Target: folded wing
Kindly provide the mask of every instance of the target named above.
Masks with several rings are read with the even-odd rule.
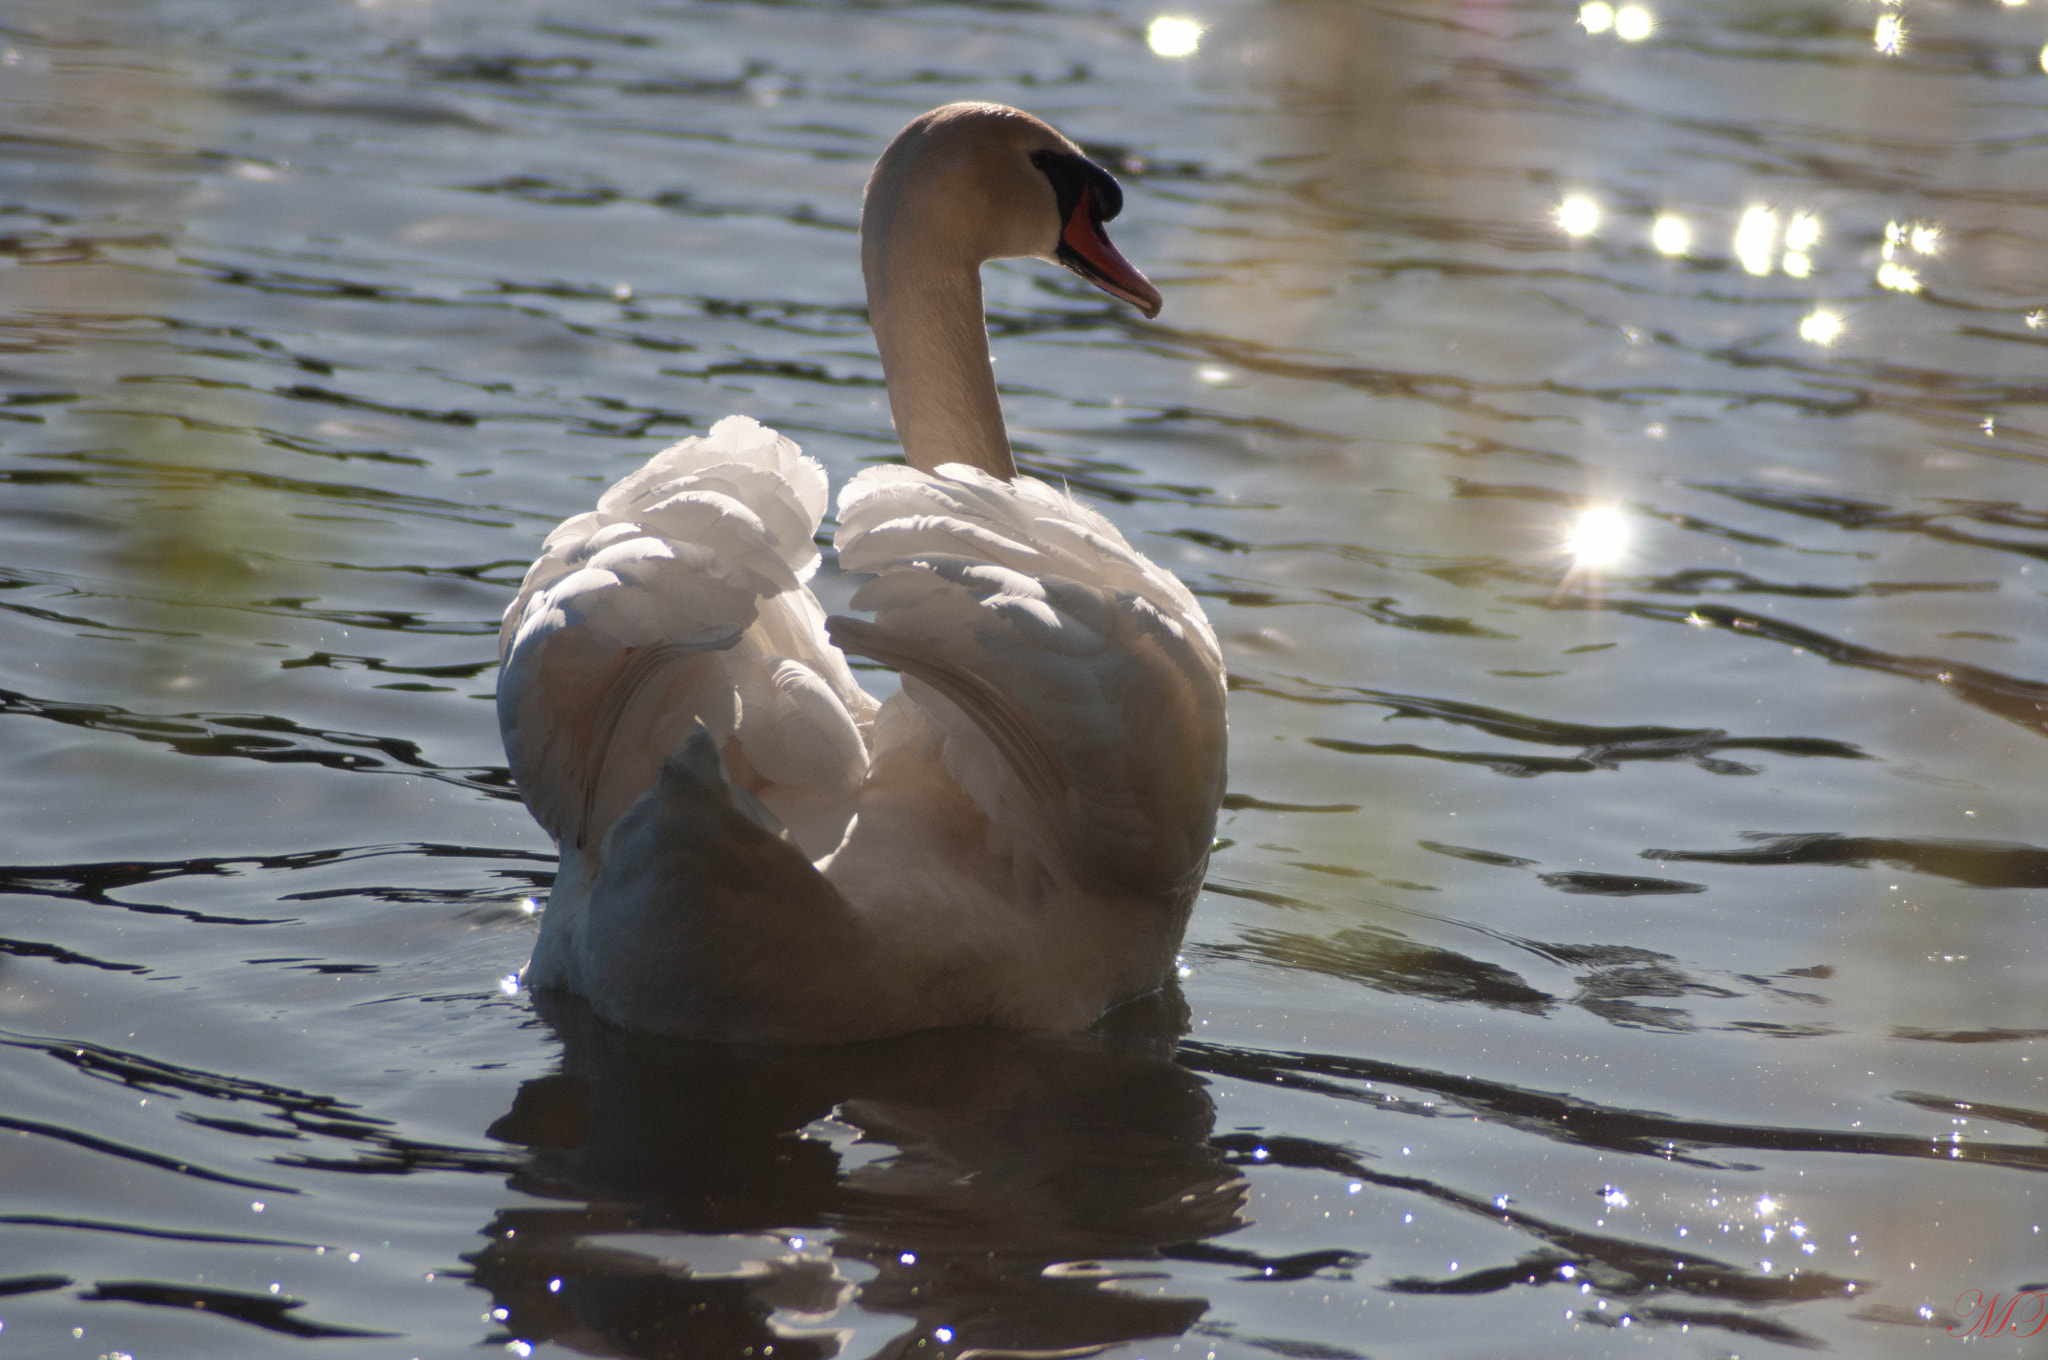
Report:
[[[814,538],[826,505],[825,473],[790,441],[744,417],[727,417],[705,437],[682,440],[607,491],[594,511],[567,520],[552,533],[502,623],[498,713],[513,774],[533,814],[565,848],[595,855],[611,825],[654,783],[661,764],[702,724],[739,785],[776,813],[808,856],[828,853],[844,826],[867,766],[863,732],[874,707],[824,636],[824,615],[805,584],[819,564]]]
[[[875,658],[905,673],[905,694],[941,732],[946,771],[993,824],[1031,832],[1048,872],[1074,875],[1082,886],[1178,897],[1191,892],[1207,857],[1225,774],[1224,685],[1218,645],[1195,599],[1177,580],[1136,553],[1101,515],[1032,478],[1000,482],[976,470],[950,464],[931,474],[893,467],[866,470],[842,493],[837,544],[842,567],[876,576],[854,596],[854,607],[874,611],[873,623],[834,617],[830,637],[847,652]]]

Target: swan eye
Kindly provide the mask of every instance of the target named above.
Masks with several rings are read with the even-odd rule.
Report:
[[[1050,150],[1039,150],[1031,154],[1032,163],[1045,174],[1055,191],[1061,222],[1069,221],[1085,190],[1089,194],[1092,220],[1097,224],[1116,219],[1123,205],[1122,187],[1109,172],[1095,162],[1074,154]]]

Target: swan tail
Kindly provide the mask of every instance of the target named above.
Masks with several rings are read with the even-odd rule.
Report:
[[[946,467],[930,475],[881,468],[862,474],[841,498],[841,565],[875,575],[852,600],[875,621],[833,618],[829,635],[843,650],[894,665],[906,676],[905,694],[943,734],[945,769],[994,826],[1038,828],[1048,839],[1044,863],[1074,865],[1091,884],[1175,897],[1192,889],[1206,861],[1225,777],[1224,687],[1219,651],[1198,604],[1178,581],[1137,555],[1102,517],[1030,478],[1004,484],[968,468]]]
[[[594,511],[573,517],[552,532],[502,623],[498,714],[513,775],[535,818],[564,845],[593,851],[619,816],[654,783],[661,764],[701,724],[757,789],[802,816],[857,787],[866,769],[863,727],[873,707],[824,636],[823,613],[804,584],[819,564],[814,537],[825,507],[824,471],[790,441],[744,417],[727,417],[705,437],[682,440],[606,491]],[[832,838],[825,828],[806,828],[809,839]]]
[[[711,729],[701,723],[659,764],[654,781],[613,824],[604,847],[604,865],[592,889],[593,908],[577,934],[579,989],[606,1018],[645,1029],[770,1041],[816,1037],[851,1000],[843,994],[793,998],[781,979],[842,972],[860,956],[858,926],[835,890],[783,836],[779,818],[732,779]]]

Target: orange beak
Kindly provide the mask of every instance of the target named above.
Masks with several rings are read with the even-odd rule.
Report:
[[[1091,192],[1084,187],[1062,231],[1058,261],[1102,290],[1136,306],[1147,319],[1156,317],[1163,304],[1158,290],[1113,246],[1092,211]]]

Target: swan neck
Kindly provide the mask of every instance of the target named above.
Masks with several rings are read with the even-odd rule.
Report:
[[[886,232],[882,240],[863,239],[863,259],[871,321],[883,365],[892,416],[908,464],[926,472],[946,463],[967,463],[1006,481],[1016,475],[991,365],[978,260],[964,257],[938,241],[903,239],[904,233]],[[891,213],[883,219],[893,225],[904,223],[905,216]]]

